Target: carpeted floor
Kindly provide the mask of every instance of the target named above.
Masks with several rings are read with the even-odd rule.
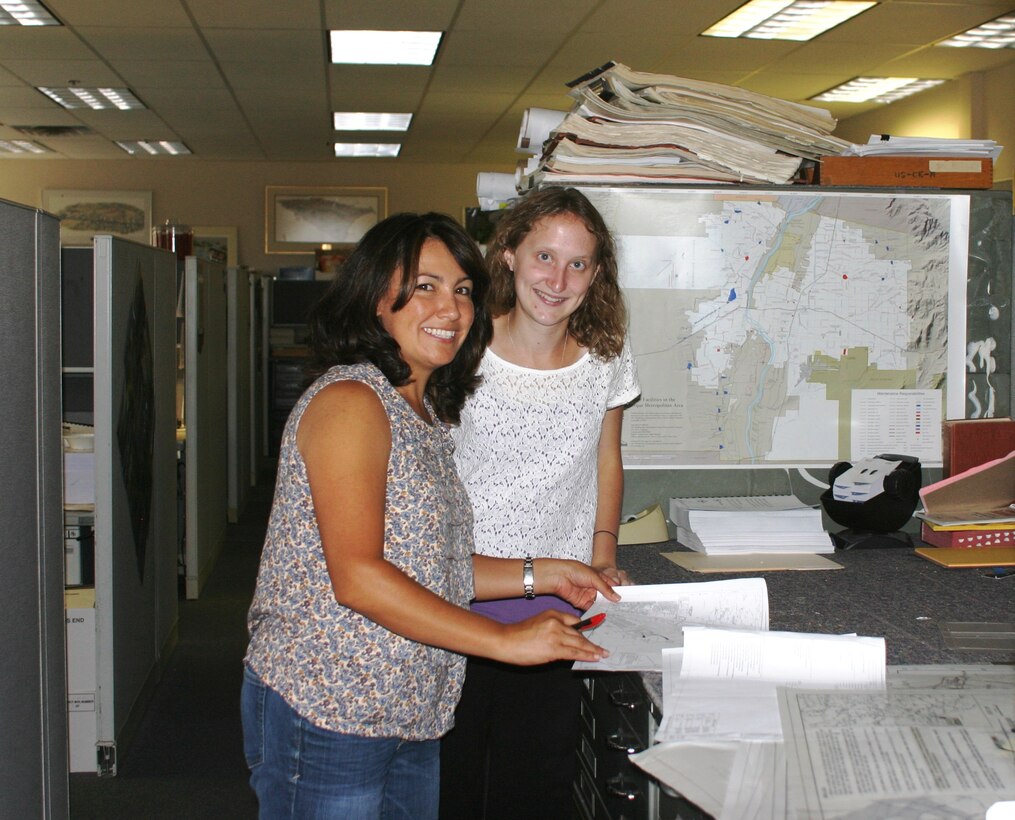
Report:
[[[180,600],[180,639],[131,745],[121,756],[116,777],[102,778],[89,774],[70,775],[70,820],[144,820],[152,818],[171,820],[240,820],[257,817],[257,803],[249,787],[242,752],[239,700],[243,657],[247,640],[245,618],[253,590],[271,497],[270,480],[254,490],[241,522],[229,525],[224,548],[198,601]]]

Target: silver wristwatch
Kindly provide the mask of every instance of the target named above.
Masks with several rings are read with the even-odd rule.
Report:
[[[523,566],[523,579],[524,597],[529,600],[534,599],[535,595],[534,586],[534,578],[533,559],[530,555],[524,559]]]

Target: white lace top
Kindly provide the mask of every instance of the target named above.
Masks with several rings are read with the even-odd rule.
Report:
[[[598,446],[604,415],[610,409],[628,404],[640,394],[635,365],[627,344],[618,358],[606,362],[587,353],[578,362],[557,370],[536,370],[509,363],[488,349],[481,363],[482,385],[467,401],[461,415],[461,425],[453,430],[456,465],[474,508],[476,553],[498,557],[567,557],[588,563],[592,556],[592,538],[597,500],[597,466]]]

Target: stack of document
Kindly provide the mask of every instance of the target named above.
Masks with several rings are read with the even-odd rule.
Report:
[[[541,157],[530,162],[522,187],[533,187],[544,181],[585,182],[741,182],[785,184],[795,179],[803,163],[846,151],[850,143],[830,136],[837,122],[827,111],[730,86],[666,75],[637,72],[612,61],[569,84],[574,107],[550,133]]]
[[[936,138],[924,137],[903,137],[888,135],[871,135],[867,144],[852,144],[843,152],[843,156],[934,156],[988,158],[996,162],[1003,147],[993,140]]]
[[[834,544],[823,526],[821,509],[805,504],[793,495],[749,497],[670,498],[670,519],[677,528],[677,540],[686,547],[711,555],[754,553],[802,553],[825,554],[834,552]]]

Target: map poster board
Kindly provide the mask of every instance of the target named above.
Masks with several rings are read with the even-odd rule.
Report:
[[[630,338],[643,390],[641,400],[624,414],[623,447],[625,467],[711,467],[815,465],[875,455],[859,451],[867,447],[917,456],[925,465],[941,464],[941,419],[966,416],[966,290],[969,250],[970,195],[963,193],[765,189],[612,188],[591,186],[581,189],[601,212],[617,239],[621,279],[630,312]],[[871,419],[892,419],[891,430],[873,437]]]

